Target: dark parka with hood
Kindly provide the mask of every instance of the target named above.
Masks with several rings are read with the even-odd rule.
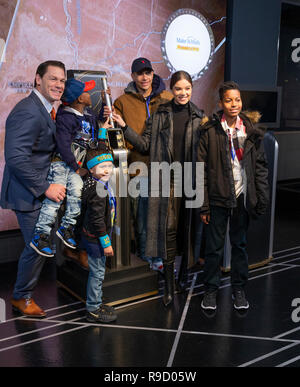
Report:
[[[172,101],[159,106],[157,110],[146,122],[146,128],[142,136],[139,135],[128,126],[125,130],[124,134],[126,139],[142,154],[149,154],[150,162],[166,162],[170,165],[173,161],[173,120]],[[151,179],[151,174],[148,170],[149,190],[146,255],[154,257],[158,257],[166,258],[166,233],[168,209],[170,204],[170,197],[162,197],[162,190],[161,183],[158,188],[157,197],[151,196]],[[189,102],[190,118],[186,128],[185,137],[185,161],[189,161],[193,163],[193,168],[195,168],[197,148],[200,130],[200,127],[205,119],[203,111],[198,109],[193,103]],[[192,209],[186,209],[184,220],[184,224],[179,225],[184,231],[183,237],[191,241],[192,221]],[[192,258],[191,243],[186,243],[189,249],[188,255]]]
[[[216,113],[202,128],[197,153],[197,160],[205,163],[204,170],[204,202],[201,208],[201,213],[206,214],[210,214],[210,205],[231,208],[236,207],[237,203],[236,199],[229,144],[229,139],[221,124],[221,120],[223,111]],[[269,200],[268,171],[266,158],[264,153],[263,138],[266,132],[266,128],[258,124],[261,116],[258,112],[248,112],[246,111],[239,114],[246,128],[247,135],[244,146],[244,155],[241,162],[244,169],[245,167],[246,183],[247,187],[246,200],[247,209],[254,218],[265,213]]]

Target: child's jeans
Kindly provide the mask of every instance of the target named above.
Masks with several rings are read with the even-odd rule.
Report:
[[[66,186],[66,207],[64,215],[61,221],[61,226],[66,228],[70,225],[75,226],[77,218],[80,214],[81,200],[81,193],[83,185],[82,178],[63,161],[56,161],[51,163],[47,178],[47,179],[50,184],[60,184]],[[55,222],[58,210],[62,202],[56,202],[46,198],[43,202],[35,229],[35,234],[45,234],[50,235],[53,226]]]
[[[89,273],[87,285],[86,306],[87,311],[92,312],[96,311],[102,303],[102,285],[105,275],[105,266],[106,258],[104,255],[103,249],[98,241],[94,243],[89,241],[82,235],[80,246],[86,250],[88,255]]]
[[[102,303],[102,285],[105,275],[105,267],[106,257],[104,256],[94,258],[89,255],[88,254],[89,273],[87,286],[86,307],[87,311],[92,312],[98,309]]]

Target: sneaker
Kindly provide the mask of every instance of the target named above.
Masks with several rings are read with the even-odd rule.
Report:
[[[243,290],[234,290],[232,296],[232,297],[234,301],[234,308],[238,310],[243,309],[247,309],[249,308],[249,304],[245,296],[245,294]]]
[[[109,323],[115,321],[117,318],[117,314],[116,316],[115,311],[112,307],[105,305],[102,304],[98,309],[92,312],[87,311],[86,315],[86,319],[88,322],[92,322]]]
[[[54,254],[50,246],[50,236],[42,233],[43,234],[35,234],[32,239],[30,243],[30,246],[40,255],[47,257],[54,257]]]
[[[62,240],[64,244],[70,248],[75,249],[76,249],[77,245],[75,241],[74,232],[73,233],[73,228],[74,227],[70,226],[66,228],[62,226],[56,231],[56,235]]]
[[[212,291],[211,289],[210,291],[206,291],[204,295],[201,303],[201,307],[206,310],[216,310],[217,306],[216,301],[217,294],[217,290]]]
[[[116,314],[115,311],[115,309],[111,306],[104,304],[100,305],[102,306],[102,308],[109,312],[114,313],[112,314]]]

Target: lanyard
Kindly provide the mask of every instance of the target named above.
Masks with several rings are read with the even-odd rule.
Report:
[[[147,109],[148,119],[150,116],[150,112],[149,108],[150,100],[151,99],[150,96],[146,98],[146,105]]]
[[[232,160],[234,161],[236,154],[233,141],[233,136],[230,131],[230,129],[227,129],[228,136],[230,144],[230,149]]]

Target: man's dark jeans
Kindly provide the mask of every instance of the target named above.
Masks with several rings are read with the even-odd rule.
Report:
[[[215,290],[220,286],[221,274],[220,267],[223,261],[225,240],[228,222],[229,218],[229,232],[231,247],[231,284],[233,289],[243,289],[246,284],[248,277],[248,258],[246,250],[246,240],[249,221],[249,216],[247,211],[244,206],[244,196],[242,193],[237,200],[237,207],[232,209],[215,206],[210,206],[210,221],[206,229],[206,244],[205,255],[204,278],[204,283],[206,290]]]

